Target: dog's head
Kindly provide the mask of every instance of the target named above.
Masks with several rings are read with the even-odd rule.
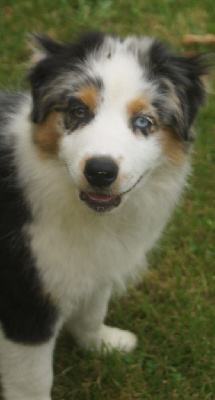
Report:
[[[118,206],[133,189],[144,183],[153,171],[167,165],[173,168],[184,163],[189,144],[192,140],[191,127],[199,108],[203,105],[206,95],[204,84],[204,77],[207,73],[207,66],[203,56],[183,56],[172,53],[162,43],[147,37],[129,37],[123,40],[117,37],[94,33],[90,33],[81,38],[78,43],[61,45],[46,36],[36,37],[37,42],[43,50],[35,56],[34,64],[29,74],[33,98],[32,120],[34,124],[33,135],[34,143],[45,157],[56,157],[64,163],[80,198],[92,209],[98,212],[110,211]]]

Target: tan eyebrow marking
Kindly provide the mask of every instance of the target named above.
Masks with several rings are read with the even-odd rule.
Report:
[[[99,94],[97,89],[95,87],[91,86],[86,86],[82,88],[77,92],[76,97],[82,101],[91,111],[94,111],[98,102],[98,98]]]
[[[133,100],[127,104],[127,111],[130,117],[134,116],[134,115],[139,113],[141,111],[146,109],[150,109],[151,108],[150,104],[147,100],[147,99],[143,97],[140,97]]]

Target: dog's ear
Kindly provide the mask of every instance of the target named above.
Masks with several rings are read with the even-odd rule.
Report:
[[[38,123],[42,121],[45,117],[48,111],[48,106],[51,105],[44,102],[44,98],[46,94],[48,86],[55,77],[58,69],[59,61],[59,54],[63,52],[63,48],[64,46],[58,43],[45,34],[39,35],[35,34],[30,36],[31,42],[34,45],[29,45],[33,51],[33,55],[31,59],[31,67],[29,72],[27,78],[30,82],[32,91],[33,103],[33,107],[31,116],[33,123]]]
[[[177,130],[178,134],[185,140],[191,139],[190,134],[191,127],[198,112],[200,107],[204,105],[207,96],[206,85],[206,79],[210,68],[207,54],[189,56],[183,55],[178,55],[169,51],[162,43],[155,41],[150,52],[150,74],[152,79],[155,80],[161,94],[161,99],[160,110],[167,122],[173,129]],[[165,104],[165,96],[169,107],[169,112]]]
[[[62,45],[58,43],[52,39],[47,35],[43,34],[39,35],[40,34],[31,34],[30,36],[29,34],[30,42],[30,47],[33,53],[30,61],[31,67],[33,67],[39,62],[45,58],[51,56],[52,56],[58,53],[62,50]]]
[[[99,32],[90,32],[78,38],[80,39],[73,43],[61,44],[56,42],[46,35],[34,35],[32,38],[36,44],[37,49],[34,51],[33,62],[27,78],[30,82],[32,91],[33,103],[33,108],[31,116],[33,122],[38,123],[44,120],[48,113],[56,104],[56,102],[62,102],[62,98],[59,99],[59,94],[53,88],[56,83],[56,78],[64,75],[65,72],[74,72],[79,73],[81,64],[86,59],[86,55],[90,52],[96,51],[101,45],[105,35]]]

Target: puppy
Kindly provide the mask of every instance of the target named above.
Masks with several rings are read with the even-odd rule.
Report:
[[[206,96],[204,81],[208,68],[203,56],[183,56],[174,54],[159,41],[146,37],[129,37],[125,39],[99,33],[88,33],[75,43],[62,45],[45,36],[34,37],[40,49],[35,56],[28,77],[32,93],[0,94],[0,263],[0,371],[5,400],[49,400],[52,383],[52,357],[56,339],[61,328],[65,325],[80,346],[92,349],[117,349],[125,353],[133,350],[137,341],[133,333],[104,325],[109,298],[114,290],[123,290],[128,280],[136,278],[146,267],[146,255],[159,237],[180,197],[190,170],[190,153],[193,141],[192,125],[199,109],[204,103]]]

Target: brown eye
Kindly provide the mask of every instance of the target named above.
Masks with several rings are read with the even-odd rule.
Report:
[[[83,119],[87,117],[88,115],[88,114],[87,110],[83,107],[77,107],[75,108],[71,110],[70,109],[70,114],[72,118]]]
[[[87,124],[93,119],[94,115],[88,107],[78,99],[72,97],[69,105],[68,110],[65,116],[65,124],[67,128],[68,132],[68,134]]]

